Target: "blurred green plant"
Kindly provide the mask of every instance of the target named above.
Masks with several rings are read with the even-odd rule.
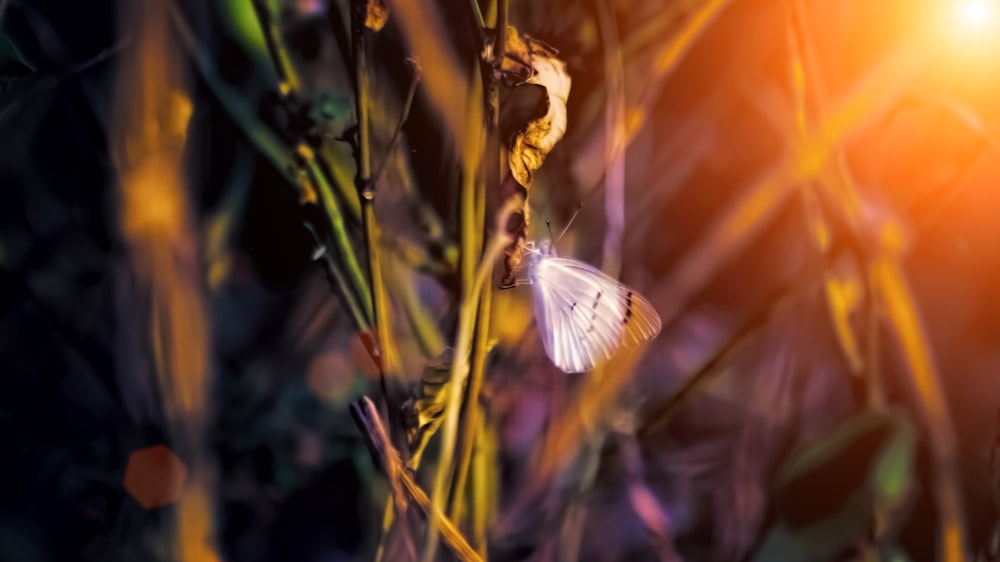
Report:
[[[827,558],[859,544],[863,537],[874,534],[878,550],[896,549],[893,536],[883,529],[896,526],[888,521],[876,522],[874,514],[878,512],[897,515],[915,478],[915,433],[906,417],[900,413],[868,411],[854,415],[829,432],[824,438],[798,452],[778,470],[774,491],[776,522],[753,559],[758,562],[806,561]]]

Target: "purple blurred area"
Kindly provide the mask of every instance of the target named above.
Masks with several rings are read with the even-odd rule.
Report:
[[[491,535],[490,560],[555,560],[570,517],[582,517],[577,560],[750,561],[776,520],[775,476],[788,459],[867,405],[866,384],[842,346],[823,282],[840,280],[846,321],[865,355],[877,339],[877,372],[886,400],[913,419],[918,436],[913,495],[898,523],[898,542],[912,560],[935,560],[937,523],[931,456],[903,347],[883,312],[872,337],[862,262],[887,254],[905,273],[955,430],[969,545],[983,550],[998,519],[988,460],[999,430],[1000,306],[991,291],[1000,279],[996,228],[1000,75],[986,45],[970,54],[912,38],[934,22],[941,3],[924,0],[731,0],[665,71],[656,62],[712,2],[611,0],[616,21],[601,20],[594,2],[510,2],[510,24],[558,49],[572,78],[568,132],[540,169],[529,196],[533,233],[543,237],[546,218],[561,230],[580,202],[584,204],[558,251],[600,265],[608,223],[605,183],[608,93],[602,30],[613,29],[621,56],[627,124],[621,280],[648,297],[665,322],[631,373],[612,362],[603,375],[626,380],[594,417],[571,424],[589,375],[561,373],[547,360],[528,314],[531,291],[523,286],[496,300],[493,315],[514,325],[489,355],[483,402],[496,444],[497,524]],[[159,541],[169,530],[173,507],[146,510],[121,486],[127,458],[134,450],[170,441],[144,326],[147,289],[131,275],[114,196],[117,183],[108,148],[117,49],[113,2],[0,2],[0,459],[0,560],[167,560]],[[214,517],[220,554],[231,562],[370,560],[379,537],[386,484],[348,412],[352,399],[382,396],[377,371],[350,317],[313,256],[314,240],[302,225],[319,211],[303,208],[281,171],[261,155],[209,84],[192,69],[189,90],[194,106],[184,161],[202,247],[220,216],[231,222],[220,255],[204,257],[212,369],[207,447],[218,472]],[[419,89],[397,155],[388,160],[376,209],[393,265],[393,320],[407,383],[416,387],[425,364],[453,343],[457,308],[458,167],[425,91]],[[340,177],[352,182],[354,109],[346,2],[282,2],[280,25],[303,80],[303,93],[335,108],[321,143]],[[873,99],[821,155],[859,197],[857,209],[839,208],[837,197],[817,195],[829,246],[819,249],[807,193],[820,193],[836,174],[795,174],[797,124],[790,27],[804,36],[823,83],[807,73],[805,89],[813,132],[857,94],[899,52],[923,59],[904,86],[874,89]],[[180,2],[226,81],[269,126],[273,79],[226,25],[220,6]],[[373,152],[382,160],[411,78],[406,43],[392,20],[371,45],[375,96],[384,110],[373,116]],[[462,2],[438,1],[457,53],[477,53]],[[538,460],[556,448],[560,419],[586,436],[542,482]],[[719,235],[749,197],[773,183],[777,196],[765,197],[738,241]],[[503,91],[501,114],[513,123],[537,104],[539,91]],[[416,301],[435,326],[429,342],[419,341],[403,300]],[[901,249],[884,242],[887,224],[901,232]],[[361,218],[351,215],[348,228],[361,249]],[[208,271],[217,258],[222,275],[210,283]],[[427,490],[434,472],[422,470],[417,479]],[[793,11],[807,20],[789,25]]]

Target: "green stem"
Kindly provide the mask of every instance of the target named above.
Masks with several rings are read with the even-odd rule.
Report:
[[[346,269],[346,275],[349,287],[353,288],[360,297],[365,315],[361,329],[368,329],[372,324],[373,315],[372,301],[368,287],[347,232],[339,202],[324,169],[312,156],[306,159],[306,168],[309,177],[317,189],[321,205],[327,216],[332,228],[332,239],[338,255],[343,261]]]
[[[481,426],[481,411],[479,405],[479,396],[482,389],[489,334],[489,321],[492,297],[492,284],[487,284],[484,288],[480,301],[480,307],[473,348],[472,367],[463,404],[464,411],[461,417],[461,439],[459,444],[455,478],[450,494],[450,505],[447,513],[451,520],[461,522],[461,513],[471,460],[477,436]]]
[[[299,152],[308,154],[307,160],[308,172],[314,184],[320,192],[322,206],[327,215],[332,227],[333,241],[343,262],[350,288],[345,288],[344,293],[353,290],[362,303],[364,314],[364,321],[359,323],[359,328],[366,330],[375,319],[372,299],[353,248],[346,231],[343,217],[344,213],[334,191],[328,168],[318,166],[312,149],[303,150],[301,146]],[[279,92],[284,96],[298,92],[301,82],[282,40],[280,31],[275,23],[269,10],[262,0],[251,0],[272,62],[273,68],[279,80]],[[363,170],[362,175],[367,178],[371,170]],[[361,138],[361,144],[365,145],[367,138]],[[366,153],[366,147],[362,145],[361,152]],[[363,58],[360,62],[363,68],[364,63]],[[363,156],[361,166],[365,165]],[[363,115],[359,120],[367,117]]]
[[[481,247],[480,242],[484,228],[482,219],[477,220],[476,209],[476,191],[478,187],[478,176],[483,152],[481,132],[482,115],[481,111],[482,97],[482,83],[474,80],[469,92],[468,145],[463,147],[462,162],[462,182],[459,197],[459,218],[461,234],[460,241],[460,278],[464,288],[471,287],[473,275]]]
[[[387,389],[386,373],[395,373],[395,358],[391,350],[391,335],[389,331],[389,314],[381,270],[381,258],[378,242],[378,229],[374,215],[375,190],[371,182],[370,113],[371,92],[368,78],[365,21],[367,6],[363,0],[353,0],[352,29],[356,77],[356,106],[358,118],[358,139],[356,187],[361,201],[364,239],[368,255],[370,298],[369,304],[379,340],[377,347],[380,367],[380,378],[391,419],[394,408]],[[397,424],[390,422],[390,431],[397,430]]]
[[[495,469],[496,463],[495,437],[488,429],[483,418],[477,432],[477,437],[475,441],[471,473],[471,492],[473,505],[471,527],[471,538],[473,546],[485,561],[487,558],[487,528],[494,515],[496,508],[496,502],[497,478]]]
[[[171,1],[170,6],[171,18],[184,44],[206,82],[232,120],[240,127],[250,143],[282,173],[290,184],[296,187],[301,196],[312,191],[306,177],[311,177],[321,199],[321,205],[331,227],[333,243],[343,264],[332,259],[327,262],[336,270],[336,279],[343,284],[341,293],[356,295],[349,298],[348,308],[352,313],[353,319],[360,330],[367,330],[371,324],[371,311],[367,310],[369,301],[368,292],[347,233],[340,207],[324,171],[315,159],[310,148],[300,151],[305,153],[304,164],[299,162],[293,149],[289,147],[271,130],[261,122],[243,98],[222,80],[213,62],[205,53],[179,8]]]
[[[452,467],[464,382],[469,370],[469,354],[473,333],[476,325],[479,300],[475,273],[479,247],[476,242],[483,229],[483,220],[477,220],[475,209],[477,178],[481,156],[479,137],[473,124],[481,122],[481,114],[474,109],[481,106],[481,83],[473,80],[468,99],[470,114],[467,123],[471,142],[463,148],[462,164],[463,168],[462,184],[459,197],[461,234],[460,241],[460,272],[463,294],[460,310],[456,349],[453,360],[444,420],[442,424],[442,441],[432,498],[434,505],[443,511],[451,489]],[[429,525],[422,561],[429,562],[435,559],[438,539],[438,529]],[[492,267],[492,261],[483,256],[479,267],[481,271],[487,263]]]
[[[475,22],[479,29],[482,29],[485,25],[484,19],[478,0],[470,0],[470,5],[472,14]]]
[[[358,319],[365,319],[363,307],[354,294],[349,289],[349,284],[346,275],[335,260],[330,256],[322,237],[317,233],[315,227],[306,221],[305,226],[313,236],[317,252],[321,252],[317,259],[322,260],[325,272],[332,287],[339,293],[352,317],[359,321],[358,325],[359,329],[367,330],[367,326],[363,326]]]
[[[280,82],[279,87],[282,95],[286,95],[292,92],[298,91],[301,83],[288,54],[280,39],[280,30],[275,23],[267,6],[260,0],[253,0],[252,4],[262,31],[263,36],[276,73]]]
[[[480,427],[479,395],[482,388],[489,335],[490,316],[492,297],[492,285],[488,285],[484,290],[480,301],[472,357],[472,369],[463,404],[461,419],[462,432],[453,485],[450,492],[449,516],[454,520],[460,520],[459,514],[464,503],[464,495],[476,437]],[[498,32],[494,46],[497,57],[494,63],[493,72],[489,73],[489,105],[491,109],[489,128],[489,146],[485,153],[492,158],[492,164],[486,169],[487,179],[476,188],[463,191],[463,201],[466,213],[472,211],[475,222],[484,224],[488,199],[494,199],[500,191],[503,152],[500,150],[499,133],[499,70],[506,44],[506,32]],[[498,30],[506,31],[508,7],[508,0],[497,0]]]
[[[444,512],[445,505],[452,478],[452,466],[457,438],[458,422],[464,385],[469,372],[469,359],[479,303],[483,287],[491,276],[495,263],[510,242],[510,237],[499,227],[497,232],[480,263],[471,286],[466,286],[459,312],[458,336],[451,371],[447,403],[445,407],[440,450],[432,498],[432,511]],[[439,530],[436,525],[430,524],[422,558],[423,562],[431,562],[435,559],[439,534]],[[500,211],[498,225],[504,225],[514,205],[509,203]]]

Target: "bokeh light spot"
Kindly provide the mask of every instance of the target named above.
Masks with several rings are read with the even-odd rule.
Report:
[[[187,467],[166,445],[156,445],[134,451],[128,459],[123,480],[123,488],[141,505],[147,509],[151,509],[176,502],[181,494],[187,474]]]
[[[330,351],[320,354],[311,360],[306,375],[306,382],[309,389],[318,399],[328,402],[346,401],[350,397],[354,382],[354,370],[342,353]]]

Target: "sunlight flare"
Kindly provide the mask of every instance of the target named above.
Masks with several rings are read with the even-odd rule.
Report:
[[[960,33],[974,32],[979,33],[996,28],[998,9],[997,0],[963,0],[955,5],[955,22]]]

